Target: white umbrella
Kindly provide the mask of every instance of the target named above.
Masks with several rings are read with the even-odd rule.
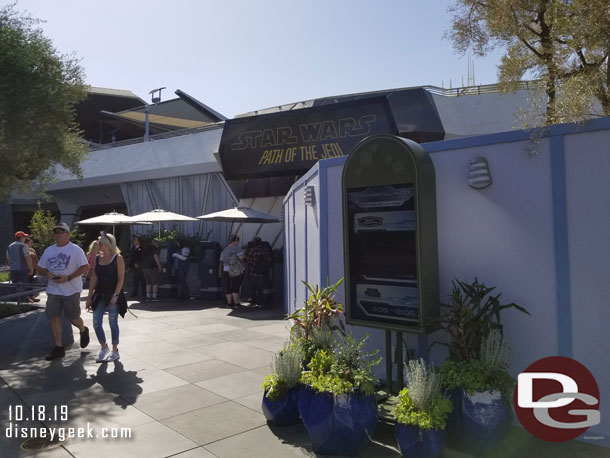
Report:
[[[224,210],[209,214],[198,216],[197,219],[209,221],[228,222],[251,223],[275,223],[281,221],[278,217],[252,209],[248,207],[236,207],[230,209]]]
[[[197,221],[196,219],[191,217],[175,213],[158,208],[157,209],[147,212],[136,215],[131,217],[132,221],[145,222],[151,222],[149,223],[158,222],[159,224],[159,238],[161,234],[161,222],[180,221],[190,221],[192,222]]]
[[[79,221],[74,224],[81,225],[112,225],[113,229],[113,236],[115,231],[115,225],[122,225],[145,224],[153,224],[148,222],[142,222],[135,220],[131,217],[121,213],[114,211],[99,216]]]

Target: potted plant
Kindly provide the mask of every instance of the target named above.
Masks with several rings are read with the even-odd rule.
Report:
[[[441,326],[449,335],[449,357],[440,367],[444,387],[449,390],[454,407],[447,426],[447,442],[455,447],[480,452],[490,449],[506,435],[511,419],[511,412],[508,400],[514,383],[507,371],[507,346],[502,336],[501,311],[513,308],[521,312],[529,314],[525,308],[513,303],[501,305],[500,294],[492,295],[496,287],[488,287],[476,279],[471,283],[457,280],[453,281],[450,304],[440,304],[444,311],[441,321]]]
[[[349,334],[338,343],[335,351],[322,349],[315,353],[308,364],[308,370],[303,372],[301,376],[302,387],[298,403],[300,415],[307,430],[315,452],[327,455],[357,455],[363,446],[369,441],[375,430],[378,422],[376,401],[374,395],[374,388],[377,381],[371,369],[380,362],[380,358],[374,358],[377,352],[364,353],[363,349],[366,339],[357,341]]]
[[[508,348],[499,330],[495,329],[482,341],[480,358],[467,361],[445,361],[441,367],[444,387],[452,393],[452,399],[458,414],[451,418],[449,429],[450,443],[456,447],[482,453],[497,445],[506,435],[512,419],[510,400],[515,381],[506,370],[506,359]]]
[[[310,293],[303,307],[296,310],[285,318],[293,320],[294,324],[291,331],[295,333],[296,329],[304,339],[308,339],[311,333],[314,329],[327,328],[333,331],[337,330],[340,334],[345,335],[345,326],[342,319],[343,313],[343,305],[334,300],[334,296],[343,279],[340,279],[335,285],[328,285],[321,290],[317,285],[313,286],[304,281],[302,281]]]
[[[452,402],[441,394],[441,375],[433,369],[427,366],[423,359],[409,361],[405,368],[407,386],[401,390],[398,396],[399,401],[394,413],[396,418],[395,435],[399,448],[403,456],[411,458],[435,458],[440,455],[445,441],[445,430],[447,418],[453,409]]]
[[[298,402],[298,395],[300,388],[300,381],[302,366],[302,357],[299,349],[295,345],[287,344],[281,351],[275,354],[271,365],[272,373],[265,378],[262,385],[264,392],[262,403],[262,410],[269,424],[276,426],[283,426],[293,424],[299,421]]]

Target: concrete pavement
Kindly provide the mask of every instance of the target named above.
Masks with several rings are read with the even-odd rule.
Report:
[[[219,303],[171,300],[154,303],[129,302],[137,318],[128,313],[125,319],[119,319],[121,361],[104,364],[94,363],[99,347],[93,330],[91,312],[81,314],[91,331],[91,343],[85,350],[80,349],[78,342],[67,349],[65,358],[50,363],[43,359],[53,345],[43,309],[0,320],[0,423],[2,427],[0,458],[34,457],[56,458],[79,457],[141,457],[218,458],[257,457],[314,457],[303,424],[282,428],[272,428],[267,425],[261,410],[261,383],[270,370],[269,366],[273,353],[282,348],[289,335],[289,323],[284,321],[281,309],[226,309]],[[512,457],[601,457],[610,455],[607,450],[581,443],[549,444],[538,442],[519,428],[515,428],[504,446],[490,454],[489,458]],[[83,437],[73,437],[41,450],[25,450],[21,446],[37,445],[26,441],[26,437],[11,437],[27,428],[40,433],[44,425],[51,431],[69,433],[69,428],[82,428]],[[390,426],[381,423],[373,441],[360,453],[362,457],[399,457]],[[130,431],[131,437],[100,437],[104,434],[119,436]],[[444,457],[466,457],[447,450]],[[21,423],[15,421],[16,411],[22,412]],[[105,328],[108,338],[110,333],[106,320]],[[41,413],[43,421],[35,419]]]

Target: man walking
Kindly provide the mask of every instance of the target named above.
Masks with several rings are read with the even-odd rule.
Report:
[[[22,231],[17,231],[15,234],[15,241],[8,246],[6,253],[6,255],[10,270],[10,279],[11,283],[28,283],[28,277],[34,273],[34,268],[31,257],[29,247],[25,244],[25,240],[28,235]],[[26,299],[31,302],[33,301],[30,296]]]
[[[51,330],[55,343],[55,347],[45,359],[51,361],[65,356],[65,350],[62,343],[61,313],[80,331],[80,347],[85,348],[89,343],[89,329],[85,326],[81,317],[80,296],[83,288],[81,276],[87,273],[89,266],[85,253],[81,248],[69,241],[70,229],[68,225],[62,222],[56,225],[52,232],[56,243],[45,250],[38,263],[38,272],[48,278],[47,293],[46,314],[50,321]]]

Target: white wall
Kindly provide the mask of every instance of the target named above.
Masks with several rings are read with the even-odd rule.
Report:
[[[509,362],[511,375],[515,376],[538,359],[572,350],[570,356],[587,366],[597,379],[602,400],[610,397],[610,360],[605,354],[610,344],[610,283],[609,279],[610,265],[610,182],[610,117],[581,127],[555,126],[549,130],[554,140],[546,137],[532,144],[528,132],[513,132],[424,144],[435,166],[436,184],[440,298],[447,301],[453,278],[472,280],[476,277],[502,294],[501,303],[514,302],[526,308],[531,316],[512,310],[504,312],[502,319],[511,350]],[[294,186],[284,201],[285,218],[296,221],[290,236],[297,249],[286,247],[288,270],[292,269],[291,281],[295,284],[308,273],[310,283],[317,268],[320,273],[319,284],[325,283],[327,274],[331,282],[343,277],[343,230],[341,198],[341,175],[345,157],[320,162]],[[305,181],[315,179],[326,189],[318,198],[321,219],[316,227],[309,225],[305,215],[311,211],[302,205],[302,189]],[[476,156],[487,157],[493,181],[492,187],[482,190],[475,190],[467,186],[469,163]],[[606,437],[595,444],[610,446],[610,410],[601,401],[602,423],[591,431]],[[383,331],[360,327],[355,330],[356,335],[371,334],[370,345],[383,351],[385,344]],[[292,289],[286,291],[287,307],[290,312],[300,306],[304,298],[302,291]],[[439,346],[430,353],[433,361],[440,363],[445,355]],[[411,349],[425,342],[411,335],[407,340]],[[429,336],[429,342],[444,338],[441,331]],[[308,271],[303,264],[306,251],[308,264],[316,265]],[[560,217],[562,210],[567,211],[567,226]],[[342,287],[336,296],[340,302],[345,298]],[[569,297],[558,296],[569,289]],[[377,375],[384,376],[382,365]]]
[[[587,367],[594,375],[600,389],[600,396],[604,405],[610,397],[610,359],[607,354],[610,341],[608,334],[610,329],[610,186],[608,182],[610,175],[610,130],[571,135],[565,138],[566,162],[566,191],[568,207],[568,225],[570,272],[570,290],[572,313],[573,357]],[[607,407],[602,413],[602,423],[596,428],[606,435],[606,442],[610,441],[610,411]]]

